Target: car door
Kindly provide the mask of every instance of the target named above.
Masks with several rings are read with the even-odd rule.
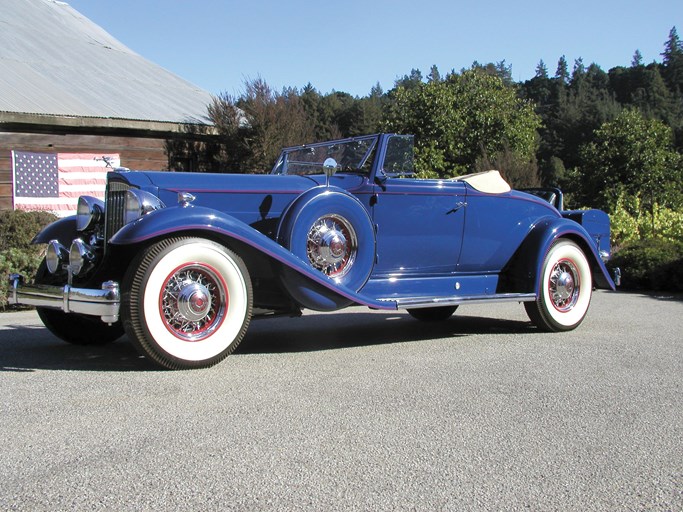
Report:
[[[377,259],[373,275],[377,277],[395,275],[440,275],[455,272],[460,254],[466,213],[466,191],[464,183],[446,180],[420,180],[408,178],[388,177],[376,185],[371,204],[373,220],[376,226]]]

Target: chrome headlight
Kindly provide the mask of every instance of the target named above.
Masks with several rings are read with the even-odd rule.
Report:
[[[127,224],[151,212],[165,207],[162,201],[154,195],[148,192],[137,189],[130,189],[126,191],[126,196],[124,222]]]
[[[57,272],[61,269],[63,263],[68,260],[69,252],[58,240],[51,240],[48,245],[45,258],[47,268],[50,273],[53,274]]]
[[[104,202],[97,198],[90,196],[81,196],[78,201],[77,212],[76,229],[79,231],[83,231],[91,227],[104,218]]]
[[[91,269],[95,259],[95,255],[92,249],[80,239],[75,239],[72,243],[69,252],[69,267],[74,275],[77,275],[81,273],[85,273]]]

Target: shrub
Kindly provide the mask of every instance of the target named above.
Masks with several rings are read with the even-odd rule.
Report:
[[[44,227],[58,218],[52,214],[44,212],[3,211],[0,214],[0,310],[7,308],[7,295],[9,287],[8,274],[13,273],[20,273],[31,279],[34,276],[43,257],[44,247],[31,245],[31,239]]]
[[[648,289],[658,291],[683,291],[683,243],[664,239],[648,238],[628,243],[616,252],[610,263],[610,267],[620,267],[622,274],[622,287],[630,289]]]
[[[612,238],[612,242],[616,247],[642,239],[650,240],[656,238],[660,238],[670,242],[676,242],[683,243],[683,212],[664,207],[655,203],[651,208],[644,208],[640,197],[621,194],[617,199],[610,215]]]

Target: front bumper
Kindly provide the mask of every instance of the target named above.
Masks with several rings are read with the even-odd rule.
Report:
[[[75,288],[69,285],[60,286],[50,285],[26,284],[22,275],[18,274],[9,275],[10,288],[8,294],[8,304],[18,304],[57,309],[67,313],[78,313],[86,315],[99,316],[106,323],[111,324],[119,320],[120,300],[120,292],[118,283],[113,281],[105,281],[100,289]]]

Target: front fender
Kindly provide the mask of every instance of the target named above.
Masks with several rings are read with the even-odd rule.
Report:
[[[48,243],[52,240],[57,240],[63,245],[69,247],[73,240],[79,236],[78,232],[76,229],[76,215],[72,216],[66,217],[57,220],[51,223],[44,228],[35,236],[31,242],[33,244]]]
[[[153,239],[189,231],[210,233],[241,242],[255,249],[273,260],[282,264],[285,272],[289,274],[293,271],[298,274],[301,285],[310,287],[312,303],[302,305],[311,309],[324,310],[333,310],[351,302],[379,309],[396,309],[396,302],[378,301],[363,296],[314,269],[287,249],[254,228],[232,216],[209,208],[196,206],[183,207],[179,206],[156,210],[125,226],[111,238],[110,245],[125,245],[141,243]]]
[[[575,222],[565,218],[547,217],[536,223],[502,273],[501,286],[500,291],[529,292],[538,292],[542,273],[543,262],[552,244],[559,238],[566,238],[578,244],[584,252],[590,264],[595,287],[616,290],[615,285],[591,237],[583,227]]]

